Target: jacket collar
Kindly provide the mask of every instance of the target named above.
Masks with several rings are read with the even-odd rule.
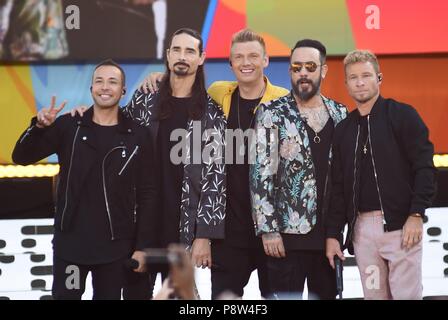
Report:
[[[272,97],[277,97],[277,93],[275,92],[275,88],[271,83],[268,78],[264,74],[264,81],[266,85],[264,92],[259,104],[265,103],[270,101],[274,98]],[[231,96],[238,87],[238,82],[235,81],[230,83],[227,89],[227,95]],[[224,112],[227,118],[229,113],[230,107],[230,98],[228,106],[223,106]],[[256,112],[257,108],[255,108],[254,113]]]
[[[275,90],[273,85],[272,85],[269,80],[265,75],[264,78],[266,84],[266,88],[262,98],[259,104],[268,102],[273,99],[271,98],[277,94],[273,91]]]
[[[378,114],[381,110],[384,99],[381,95],[379,95],[373,106],[371,111],[370,114],[374,116],[374,115]]]
[[[380,94],[372,107],[372,108],[370,112],[370,116],[376,116],[381,110],[382,106],[384,102],[384,99]],[[361,116],[358,109],[354,109],[356,110],[353,110],[353,113],[357,119],[361,117]]]
[[[133,129],[133,124],[132,120],[124,116],[123,112],[121,108],[119,108],[118,115],[118,126],[117,128],[119,132],[133,134],[134,130]],[[94,109],[92,105],[84,114],[83,117],[80,117],[79,114],[76,114],[75,119],[77,125],[85,127],[91,127],[93,124],[93,113]]]

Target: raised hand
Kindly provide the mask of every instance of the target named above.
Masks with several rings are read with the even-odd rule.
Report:
[[[56,101],[56,96],[52,96],[50,105],[51,106],[42,108],[37,115],[37,122],[36,126],[40,128],[48,127],[49,126],[53,124],[56,119],[57,115],[65,106],[67,102],[65,101],[60,104],[59,107],[55,107]]]

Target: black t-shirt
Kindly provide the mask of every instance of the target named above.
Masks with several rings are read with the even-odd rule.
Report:
[[[226,232],[225,239],[228,243],[238,247],[248,248],[260,246],[261,240],[255,236],[255,232],[254,223],[252,217],[252,211],[249,184],[248,143],[248,138],[244,138],[244,157],[237,158],[237,153],[242,154],[242,147],[237,146],[237,139],[235,138],[233,142],[232,155],[233,153],[233,164],[227,164],[227,181],[226,220],[226,224],[225,228]],[[262,98],[254,99],[244,99],[240,97],[238,89],[232,94],[231,106],[228,121],[228,128],[233,130],[238,129],[246,130],[255,126],[255,116],[254,112],[255,108],[259,103]]]
[[[360,189],[358,207],[359,212],[365,212],[377,210],[381,210],[381,208],[375,179],[371,153],[371,148],[368,139],[368,133],[367,116],[362,116],[360,119],[360,132],[359,149],[358,154],[360,154]]]
[[[98,156],[95,163],[87,176],[82,189],[83,191],[77,210],[74,215],[72,227],[68,230],[61,232],[56,228],[53,242],[55,255],[64,260],[71,262],[88,265],[110,263],[131,255],[133,248],[133,239],[117,239],[111,240],[111,236],[110,224],[106,208],[102,180],[102,161],[104,157],[113,147],[112,140],[117,130],[117,126],[103,126],[93,123],[92,129],[97,141],[97,151]]]
[[[317,190],[317,209],[316,224],[309,233],[301,235],[289,234],[282,234],[283,242],[286,250],[325,250],[325,237],[324,224],[322,212],[322,208],[324,197],[325,184],[328,171],[328,163],[330,150],[334,128],[334,122],[330,117],[323,129],[317,134],[321,139],[319,143],[315,143],[313,139],[315,135],[314,130],[307,124],[305,124],[310,143],[312,157],[315,171],[315,175]]]
[[[187,130],[188,118],[188,109],[191,104],[191,98],[181,98],[171,97],[168,103],[171,103],[172,112],[169,118],[160,119],[157,137],[157,151],[160,171],[159,182],[161,223],[161,245],[166,246],[171,243],[179,243],[180,239],[179,227],[180,219],[180,211],[182,191],[182,185],[184,174],[184,163],[174,164],[170,156],[171,149],[181,140],[174,141],[170,141],[170,136],[173,130],[180,129]]]

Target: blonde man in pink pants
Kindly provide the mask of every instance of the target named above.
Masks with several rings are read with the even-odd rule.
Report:
[[[361,277],[365,299],[422,299],[422,233],[425,210],[430,205],[435,192],[435,170],[433,162],[434,147],[428,138],[428,129],[414,108],[409,105],[390,99],[383,98],[380,94],[380,86],[383,80],[377,59],[373,53],[365,50],[356,50],[349,53],[344,60],[346,86],[356,105],[356,109],[335,128],[333,145],[332,188],[331,204],[326,219],[326,253],[330,263],[334,267],[334,256],[344,259],[339,240],[347,222],[349,227],[345,247],[355,256]]]

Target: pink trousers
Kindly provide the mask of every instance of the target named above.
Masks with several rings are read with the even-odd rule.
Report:
[[[389,232],[384,232],[383,227],[381,211],[373,211],[359,214],[355,225],[353,242],[356,261],[360,272],[363,290],[365,299],[386,300],[395,299],[417,300],[422,299],[422,245],[421,241],[410,249],[406,250],[401,247],[402,239],[402,230],[398,230]]]

